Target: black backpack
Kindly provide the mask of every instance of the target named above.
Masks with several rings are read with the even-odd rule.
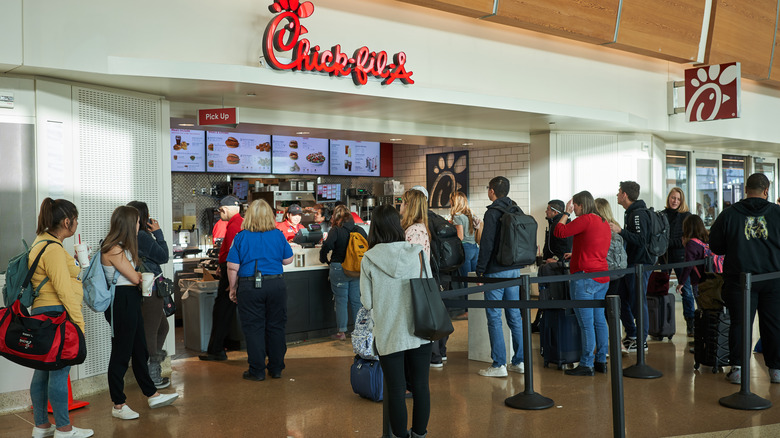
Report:
[[[656,212],[652,207],[646,210],[650,218],[650,229],[648,230],[649,238],[646,247],[647,252],[654,257],[660,257],[666,254],[669,246],[670,226],[668,219],[665,213],[661,212]]]
[[[445,273],[451,272],[458,269],[465,262],[465,255],[462,242],[458,236],[455,226],[439,215],[430,211],[428,213],[428,223],[431,234],[431,266],[434,273],[440,272]]]
[[[515,205],[508,208],[494,206],[488,207],[501,211],[502,215],[499,220],[501,226],[496,257],[496,262],[501,266],[529,265],[535,263],[537,248],[537,221],[531,216],[525,215],[520,207]]]

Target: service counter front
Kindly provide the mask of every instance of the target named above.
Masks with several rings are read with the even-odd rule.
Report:
[[[336,332],[336,322],[331,289],[328,279],[328,265],[319,262],[319,248],[307,248],[293,247],[294,262],[284,267],[284,278],[287,288],[287,311],[286,340],[291,342],[323,337]],[[179,284],[179,297],[184,296],[179,312],[183,320],[185,344],[187,348],[199,351],[205,351],[212,326],[212,311],[217,292],[218,280],[202,281],[202,276],[198,272],[188,273],[183,272],[177,277],[184,280]],[[238,324],[234,324],[233,334],[240,341],[244,341]],[[203,271],[197,268],[193,271]]]

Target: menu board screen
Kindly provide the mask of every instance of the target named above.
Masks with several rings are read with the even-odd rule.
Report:
[[[185,129],[171,129],[171,172],[206,172],[205,142],[205,132]]]
[[[344,176],[380,176],[380,146],[379,142],[367,142],[343,140],[331,140],[330,145],[330,174]]]
[[[328,175],[328,139],[281,136],[273,135],[273,174],[295,174]]]
[[[208,131],[206,136],[207,150],[207,172],[262,174],[271,174],[271,136],[260,134],[248,134],[212,131]]]

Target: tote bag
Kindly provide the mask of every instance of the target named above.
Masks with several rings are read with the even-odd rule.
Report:
[[[414,335],[426,340],[435,341],[443,338],[454,331],[448,311],[441,298],[439,286],[435,279],[430,277],[431,273],[426,271],[427,278],[423,278],[423,269],[425,265],[420,251],[420,274],[419,278],[410,279],[414,322]]]

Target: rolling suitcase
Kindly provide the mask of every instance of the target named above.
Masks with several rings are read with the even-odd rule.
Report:
[[[694,322],[694,369],[698,370],[701,365],[712,367],[712,372],[717,373],[721,371],[721,367],[728,365],[729,361],[729,346],[728,341],[729,337],[730,319],[729,315],[726,311],[720,310],[707,310],[699,309],[695,311]]]
[[[661,340],[666,337],[671,340],[676,331],[675,316],[675,297],[672,293],[668,295],[647,296],[649,323],[649,336],[656,340]]]
[[[383,398],[383,373],[379,361],[364,359],[358,355],[356,355],[350,370],[350,381],[353,391],[360,396],[375,401],[381,401]]]
[[[565,365],[575,363],[580,360],[582,346],[581,339],[581,332],[573,309],[545,309],[541,316],[539,325],[541,352],[546,368],[551,362],[557,365],[559,370]],[[539,300],[561,300],[569,298],[569,282],[547,283],[544,288],[540,286]],[[545,264],[540,269],[539,276],[550,275],[564,275],[569,273],[569,269],[562,262]]]

